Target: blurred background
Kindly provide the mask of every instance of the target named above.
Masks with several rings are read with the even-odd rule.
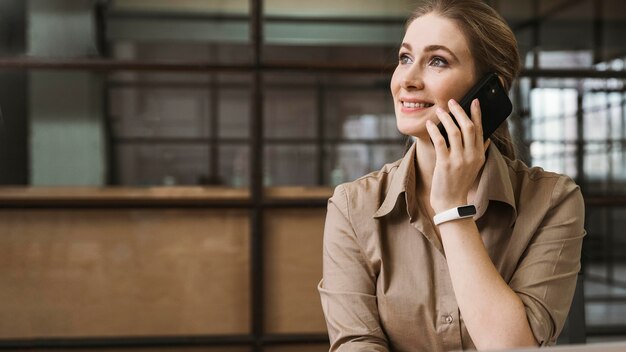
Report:
[[[321,244],[326,202],[336,184],[349,181],[402,157],[407,139],[396,131],[389,85],[406,19],[418,1],[324,0],[309,2],[290,0],[0,0],[0,348],[99,350],[322,351],[329,347],[316,286],[321,276]],[[626,41],[626,2],[619,0],[486,0],[505,18],[517,36],[524,69],[510,93],[515,107],[509,125],[525,163],[572,176],[581,187],[586,201],[586,236],[583,252],[584,292],[583,337],[589,342],[626,339]]]

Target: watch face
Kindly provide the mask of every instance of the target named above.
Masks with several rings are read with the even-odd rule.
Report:
[[[474,205],[465,205],[467,206],[462,206],[457,208],[458,210],[459,216],[463,217],[466,216],[472,216],[476,214],[476,209]]]

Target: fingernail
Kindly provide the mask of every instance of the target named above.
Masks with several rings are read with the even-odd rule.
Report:
[[[437,107],[436,112],[439,113],[445,113],[445,112],[441,107]]]
[[[453,105],[457,105],[456,101],[454,99],[450,99],[449,102],[449,104]]]
[[[473,103],[475,107],[478,107],[479,105],[479,101],[478,99],[474,99],[472,103]]]

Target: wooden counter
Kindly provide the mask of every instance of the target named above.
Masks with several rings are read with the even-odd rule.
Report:
[[[250,308],[250,237],[251,231],[250,210],[254,205],[247,189],[197,187],[115,188],[5,188],[0,188],[0,328],[0,338],[151,336],[228,334],[248,334],[251,325]],[[322,236],[326,201],[333,191],[329,188],[282,187],[265,189],[264,201],[296,200],[317,202],[320,206],[300,208],[264,208],[263,235],[264,263],[264,328],[267,333],[325,333],[326,329],[316,288],[321,276]]]

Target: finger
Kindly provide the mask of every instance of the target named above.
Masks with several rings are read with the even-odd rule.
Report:
[[[482,118],[482,114],[480,106],[480,103],[478,99],[474,99],[472,102],[471,107],[472,120],[474,124],[475,128],[475,134],[476,134],[475,138],[477,145],[484,142],[483,137]]]
[[[427,120],[426,123],[427,130],[432,141],[435,149],[436,155],[437,160],[441,160],[448,157],[449,152],[445,140],[439,130],[436,126],[431,120]]]
[[[444,110],[440,108],[436,108],[436,113],[440,121],[443,125],[445,129],[448,136],[448,140],[450,145],[450,150],[458,150],[462,149],[462,137],[461,132],[448,113]]]
[[[463,143],[464,148],[468,151],[472,151],[476,149],[476,135],[474,122],[467,115],[463,108],[454,100],[450,99],[448,103],[450,109],[453,113],[457,120],[459,124],[462,135]],[[471,108],[470,114],[474,112]]]
[[[489,138],[485,141],[484,142],[483,147],[484,145],[484,150],[488,150],[487,149],[491,143],[491,141]]]

